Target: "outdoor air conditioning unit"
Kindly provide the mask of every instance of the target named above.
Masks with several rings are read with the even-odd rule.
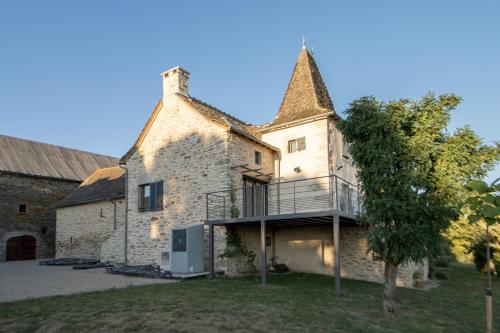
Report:
[[[200,224],[185,227],[172,229],[171,271],[173,273],[200,273],[204,271],[204,226]]]

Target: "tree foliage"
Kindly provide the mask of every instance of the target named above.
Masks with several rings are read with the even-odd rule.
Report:
[[[352,102],[346,113],[346,120],[340,123],[339,127],[350,146],[350,151],[358,169],[358,175],[364,197],[364,213],[361,219],[362,223],[369,226],[367,233],[369,249],[376,259],[383,260],[386,266],[396,267],[409,261],[417,261],[433,255],[441,250],[441,232],[448,227],[450,221],[459,218],[461,196],[464,183],[471,178],[484,175],[498,156],[498,147],[485,146],[469,127],[457,130],[454,134],[449,134],[446,128],[451,118],[451,112],[460,102],[460,98],[454,95],[443,95],[438,97],[429,93],[419,101],[404,99],[387,103],[378,102],[374,97],[363,97]],[[386,273],[386,289],[390,278]]]

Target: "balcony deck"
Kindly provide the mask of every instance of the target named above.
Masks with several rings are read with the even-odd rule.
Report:
[[[334,246],[334,271],[337,294],[340,294],[340,274],[339,233],[340,223],[355,223],[361,211],[360,194],[358,187],[335,175],[311,178],[290,181],[261,184],[256,183],[246,187],[206,193],[206,217],[205,224],[209,226],[210,277],[214,277],[214,226],[237,224],[260,225],[261,255],[261,284],[266,286],[266,226],[276,227],[307,226],[322,224],[332,225]]]
[[[223,225],[227,224],[259,222],[263,220],[267,221],[296,222],[305,223],[309,222],[316,223],[336,215],[345,221],[355,221],[360,212],[359,190],[357,186],[335,175],[330,176],[309,178],[283,182],[278,182],[267,184],[257,184],[249,187],[206,193],[206,208],[207,214],[205,223],[209,225]]]

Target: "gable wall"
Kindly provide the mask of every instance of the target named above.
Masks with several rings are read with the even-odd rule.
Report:
[[[128,263],[134,265],[155,264],[169,270],[171,228],[180,226],[204,223],[205,215],[205,192],[229,188],[229,160],[227,156],[227,129],[207,119],[192,109],[178,97],[172,96],[166,101],[140,147],[126,163],[129,171],[128,184]],[[163,210],[154,212],[138,212],[139,185],[160,180],[164,182]]]

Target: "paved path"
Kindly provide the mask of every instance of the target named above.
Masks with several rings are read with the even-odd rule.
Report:
[[[174,282],[173,280],[151,279],[135,277],[131,277],[106,273],[104,268],[83,270],[73,270],[71,266],[65,266],[61,267],[53,266],[42,266],[38,265],[38,260],[23,261],[0,262],[0,302],[10,301],[58,295],[74,294],[76,293],[117,288],[122,288],[133,285],[142,285],[158,283],[165,283]]]

